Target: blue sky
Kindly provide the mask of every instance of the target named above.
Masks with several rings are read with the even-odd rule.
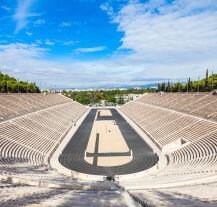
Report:
[[[160,81],[165,79],[178,80],[185,79],[190,76],[194,78],[202,77],[206,68],[216,71],[217,67],[217,7],[216,0],[176,0],[172,1],[160,0],[110,0],[106,1],[98,0],[72,0],[68,1],[50,0],[1,0],[0,5],[0,70],[21,79],[35,81],[42,87],[116,87],[124,85],[136,86]]]
[[[78,0],[67,1],[51,0],[53,1],[25,0],[17,1],[17,6],[14,7],[14,1],[7,1],[1,5],[1,14],[2,18],[1,23],[1,29],[2,39],[11,43],[15,43],[18,42],[28,44],[36,43],[52,51],[47,55],[51,58],[63,58],[72,56],[73,49],[74,51],[73,57],[84,59],[84,60],[95,59],[110,55],[120,46],[119,39],[123,36],[123,32],[116,32],[117,26],[109,23],[109,17],[100,7],[103,1],[85,0],[78,1]],[[89,53],[88,55],[83,53]]]

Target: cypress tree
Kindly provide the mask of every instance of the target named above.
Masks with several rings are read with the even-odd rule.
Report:
[[[205,86],[205,90],[208,90],[208,69],[206,69],[206,73]]]
[[[192,90],[192,83],[190,78],[189,76],[188,83],[188,88],[191,93]]]
[[[162,84],[158,83],[158,91],[162,90],[161,89],[161,85]]]
[[[167,88],[167,92],[170,92],[170,81],[168,80]]]

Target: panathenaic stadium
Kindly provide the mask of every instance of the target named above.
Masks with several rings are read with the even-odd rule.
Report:
[[[88,107],[59,94],[10,94],[0,94],[0,206],[30,206],[34,207],[61,206],[144,206],[168,207],[179,206],[212,207],[217,206],[217,96],[209,93],[146,93],[135,100],[118,107]]]

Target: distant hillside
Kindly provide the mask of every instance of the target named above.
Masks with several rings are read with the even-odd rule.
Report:
[[[0,72],[0,93],[38,93],[40,92],[39,87],[34,84],[36,83],[32,83],[21,81],[19,81],[13,77],[8,76],[10,75],[4,74]]]

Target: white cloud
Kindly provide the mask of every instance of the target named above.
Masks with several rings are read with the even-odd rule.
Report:
[[[196,79],[199,76],[204,78],[205,69],[208,68],[217,72],[217,61],[216,57],[217,51],[217,6],[214,0],[193,0],[189,1],[185,0],[176,0],[173,4],[169,5],[163,0],[152,0],[147,3],[139,3],[139,0],[133,0],[121,8],[116,14],[108,4],[101,8],[111,16],[111,23],[117,24],[119,30],[124,34],[121,40],[121,47],[110,57],[105,57],[104,59],[89,61],[80,61],[73,58],[73,53],[69,57],[56,60],[47,60],[45,54],[49,51],[39,46],[45,44],[45,40],[39,40],[35,42],[38,44],[4,44],[0,45],[0,67],[2,72],[6,72],[20,79],[45,82],[47,87],[53,84],[58,86],[77,87],[105,87],[128,85],[140,85],[154,82],[165,79],[187,79],[189,76]],[[89,48],[77,48],[73,52],[87,53],[96,52],[106,49],[104,46]],[[55,43],[49,39],[48,44]],[[127,53],[124,51],[131,51]]]
[[[30,32],[26,32],[26,35],[31,36],[32,36],[32,33]]]
[[[33,4],[35,0],[18,0],[18,5],[13,16],[13,17],[16,22],[16,26],[15,33],[19,33],[18,32],[26,27],[28,23],[29,19],[29,18],[33,17],[40,16],[40,14],[31,12],[31,9]]]
[[[1,61],[4,61],[5,58],[5,61],[11,59],[11,57],[23,57],[21,56],[28,58],[26,57],[36,58],[41,57],[45,54],[46,50],[47,49],[37,47],[37,45],[33,44],[14,43],[13,43],[5,45],[0,45]]]
[[[71,27],[71,22],[66,22],[64,21],[60,23],[59,26],[62,27]]]
[[[44,43],[49,46],[51,46],[55,44],[56,43],[50,40],[45,40],[45,42]]]
[[[78,48],[74,50],[74,52],[79,53],[89,53],[101,51],[105,50],[107,48],[104,46],[100,46],[98,47],[83,48]]]
[[[100,6],[101,9],[106,12],[109,16],[113,16],[114,14],[114,12],[112,6],[108,3],[110,2],[106,2]]]
[[[43,43],[43,41],[39,39],[38,39],[36,40],[35,41],[36,45],[42,45]]]
[[[120,85],[124,84],[129,81],[131,77],[135,77],[134,75],[135,71],[131,71],[125,67],[127,66],[117,62],[113,61],[108,61],[104,60],[98,61],[91,61],[83,62],[76,60],[70,59],[70,61],[65,59],[59,60],[44,60],[44,53],[48,52],[46,50],[36,45],[20,44],[0,45],[0,67],[3,73],[7,73],[12,75],[20,79],[32,81],[36,80],[45,83],[46,81],[46,86],[49,87],[54,84],[58,86],[75,87],[88,87],[107,86]],[[13,57],[13,62],[11,61],[11,57]]]
[[[105,10],[111,18],[111,22],[118,24],[118,30],[124,33],[123,38],[122,36],[120,50],[130,50],[133,52],[127,58],[128,61],[133,61],[141,65],[137,67],[144,68],[144,73],[150,76],[154,72],[156,76],[161,75],[164,70],[164,76],[172,76],[182,74],[182,76],[197,76],[195,68],[208,67],[210,66],[215,67],[217,61],[216,57],[217,51],[217,5],[215,0],[210,0],[206,1],[200,0],[175,0],[172,4],[168,4],[166,0],[151,0],[146,3],[141,3],[138,1],[130,1],[130,3],[126,5],[117,13],[113,13],[108,5]]]
[[[0,8],[4,10],[9,12],[10,10],[11,12],[11,8],[7,6],[3,5],[0,7]]]
[[[5,44],[9,42],[6,40],[0,40],[0,44]]]
[[[70,41],[65,41],[61,42],[63,43],[63,45],[67,46],[71,46],[75,44],[76,42],[77,44],[77,41],[73,41],[69,40]]]
[[[122,40],[122,44],[121,48],[133,49],[136,52],[147,56],[154,55],[164,55],[165,53],[173,56],[177,54],[180,58],[180,54],[186,54],[186,52],[190,53],[202,50],[214,50],[217,42],[217,20],[217,13],[203,12],[202,13],[186,15],[184,11],[176,9],[162,15],[158,15],[155,13],[150,13],[150,11],[145,9],[145,4],[137,3],[131,3],[123,8],[115,18],[115,20],[119,25],[119,31],[123,31],[125,34]],[[178,7],[180,1],[176,0],[177,4],[171,6],[167,5],[157,8],[160,10],[169,10],[174,7]]]
[[[43,19],[38,19],[32,23],[35,25],[41,25],[46,23],[47,22]]]
[[[195,74],[200,75],[204,73],[204,65],[206,66],[215,67],[207,61],[206,63],[198,61],[198,64],[188,64],[184,63],[178,66],[172,63],[165,65],[157,62],[155,65],[143,62],[142,62],[140,58],[136,59],[130,56],[122,57],[115,56],[105,60],[83,61],[76,60],[72,57],[68,59],[48,60],[44,58],[46,53],[49,51],[35,44],[24,44],[16,43],[18,44],[0,45],[0,67],[2,72],[10,74],[20,79],[24,80],[35,81],[39,84],[41,83],[43,87],[50,87],[55,84],[58,87],[108,87],[128,85],[141,85],[156,82],[164,78],[168,78],[168,74],[171,79],[182,79],[186,77],[182,70],[183,67],[194,69]],[[170,68],[176,68],[176,71],[172,74]],[[13,57],[13,61],[11,61],[11,57]]]

